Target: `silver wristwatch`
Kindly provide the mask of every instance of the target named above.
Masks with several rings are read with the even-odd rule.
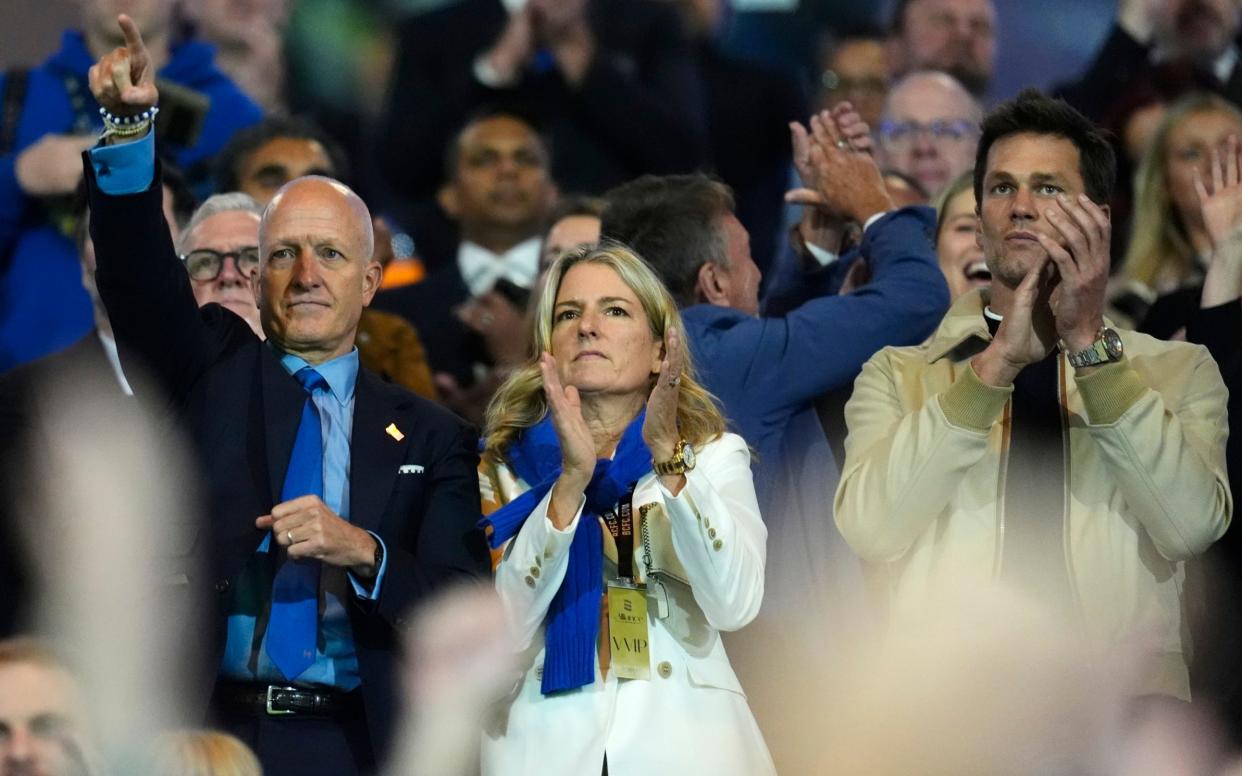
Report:
[[[1076,369],[1101,364],[1119,361],[1123,357],[1124,349],[1122,340],[1116,331],[1107,327],[1102,327],[1097,334],[1096,339],[1090,347],[1080,351],[1067,354],[1067,359],[1070,365]]]

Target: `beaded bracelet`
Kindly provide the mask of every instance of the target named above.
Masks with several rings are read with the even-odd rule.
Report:
[[[114,136],[123,138],[139,136],[145,133],[151,125],[159,110],[158,106],[152,106],[141,113],[133,116],[117,116],[109,112],[106,108],[100,107],[99,112],[104,124],[105,130],[102,137]]]

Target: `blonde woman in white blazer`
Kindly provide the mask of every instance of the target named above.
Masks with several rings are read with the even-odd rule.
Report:
[[[626,246],[607,243],[565,255],[549,270],[534,322],[539,358],[514,374],[498,392],[489,410],[480,480],[488,530],[499,557],[495,581],[507,618],[524,652],[524,674],[486,729],[482,754],[483,774],[558,776],[602,773],[618,776],[699,773],[751,775],[776,772],[721,642],[719,631],[740,629],[757,615],[763,590],[766,533],[756,502],[747,447],[742,438],[728,432],[712,398],[695,380],[676,305],[649,267]],[[630,626],[609,616],[609,600],[615,617],[646,607],[643,637],[626,641]],[[647,651],[624,648],[648,641]]]

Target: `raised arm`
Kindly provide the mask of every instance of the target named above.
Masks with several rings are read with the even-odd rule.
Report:
[[[90,200],[90,226],[97,257],[96,282],[123,354],[138,355],[174,400],[178,401],[219,350],[243,335],[219,309],[206,315],[219,326],[214,326],[200,317],[187,274],[176,254],[162,208],[162,189],[154,156],[154,140],[149,130],[133,137],[109,136],[83,156]],[[119,117],[135,117],[157,105],[158,93],[140,32],[128,16],[118,18],[128,44],[109,52],[89,70],[91,92],[104,109]]]

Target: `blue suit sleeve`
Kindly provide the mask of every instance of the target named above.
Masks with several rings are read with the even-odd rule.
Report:
[[[149,132],[141,138],[135,141],[108,146],[98,145],[90,150],[89,154],[99,189],[108,196],[119,196],[141,193],[149,188],[154,179],[155,171],[154,133]]]
[[[389,555],[387,546],[377,533],[367,531],[379,544],[383,551],[383,556],[375,577],[370,583],[370,589],[365,585],[351,572],[346,573],[357,597],[364,600],[378,600],[388,562]]]
[[[869,358],[885,346],[916,344],[929,336],[949,306],[949,293],[929,237],[934,224],[934,210],[923,207],[901,209],[885,215],[866,230],[860,252],[873,268],[872,282],[849,294],[815,297],[780,318],[761,318],[745,324],[749,343],[734,352],[752,354],[739,367],[744,370],[747,391],[764,397],[775,407],[797,406],[852,381]]]

